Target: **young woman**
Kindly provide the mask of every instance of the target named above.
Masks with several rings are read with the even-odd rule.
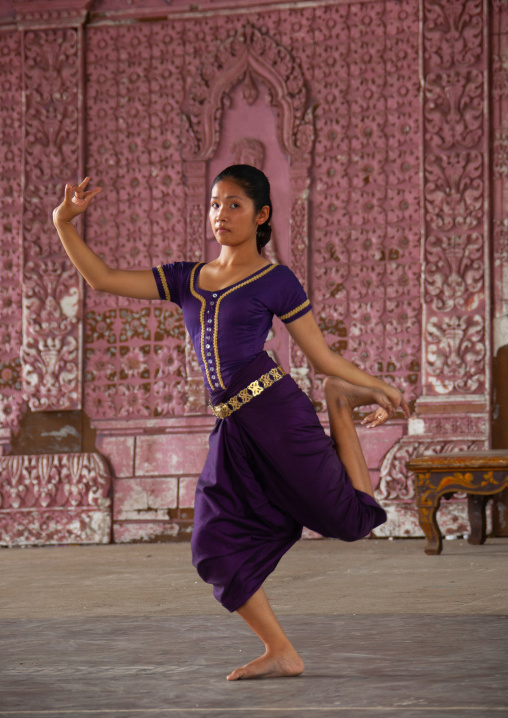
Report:
[[[264,643],[264,654],[226,676],[230,680],[269,676],[293,676],[302,673],[305,665],[279,624],[261,585],[306,526],[326,536],[352,541],[366,536],[387,517],[373,497],[372,485],[352,419],[352,408],[376,403],[379,407],[362,422],[371,428],[383,424],[399,406],[409,416],[408,406],[398,390],[364,372],[329,349],[317,325],[302,286],[287,267],[272,264],[262,257],[261,248],[270,240],[272,207],[268,180],[262,172],[248,165],[235,165],[222,171],[213,182],[209,213],[212,230],[221,248],[219,257],[208,264],[181,262],[138,271],[109,268],[82,240],[70,222],[86,209],[101,189],[86,190],[89,178],[75,186],[66,184],[64,201],[53,213],[54,223],[68,256],[92,288],[127,297],[170,300],[182,308],[185,323],[194,344],[217,421],[209,441],[209,454],[197,486],[192,547],[193,562],[200,576],[214,586],[214,595],[230,612],[237,611]],[[285,372],[262,350],[275,313],[279,316],[316,371],[327,376],[324,383],[332,438],[326,435],[308,398]]]

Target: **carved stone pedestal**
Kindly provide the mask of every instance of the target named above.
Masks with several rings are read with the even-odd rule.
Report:
[[[7,546],[61,544],[109,543],[111,534],[111,500],[108,496],[111,480],[109,469],[103,457],[96,453],[71,453],[73,454],[28,455],[0,457],[0,545]]]

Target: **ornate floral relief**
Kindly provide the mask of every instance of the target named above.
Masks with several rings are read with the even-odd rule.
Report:
[[[451,392],[468,393],[477,393],[484,390],[484,370],[485,344],[484,319],[480,314],[475,315],[438,317],[433,317],[428,321],[426,330],[428,379],[438,394],[447,394]]]
[[[492,56],[492,95],[497,103],[508,96],[508,53],[504,56],[496,55]]]
[[[495,176],[506,178],[508,175],[508,125],[504,125],[496,130],[495,129],[494,136],[493,167]]]
[[[293,201],[291,207],[290,223],[291,251],[291,263],[293,271],[298,275],[300,280],[304,286],[307,284],[308,250],[308,202],[300,196],[296,196]]]
[[[483,438],[452,439],[444,440],[428,439],[422,436],[420,440],[415,440],[410,437],[405,437],[390,450],[383,461],[380,471],[380,481],[375,493],[377,500],[415,500],[415,492],[412,475],[407,473],[405,466],[408,460],[418,455],[428,455],[450,453],[460,451],[480,450],[485,448],[485,442]]]
[[[88,172],[94,182],[104,187],[105,204],[101,195],[88,211],[87,241],[110,265],[125,268],[149,267],[168,262],[191,259],[199,244],[187,254],[187,233],[196,236],[194,224],[186,225],[185,194],[178,131],[184,89],[183,70],[183,22],[155,23],[89,28],[87,38],[87,66]],[[137,418],[183,414],[186,400],[185,331],[180,310],[172,304],[117,298],[87,290],[86,300],[85,383],[85,409],[93,419],[122,417]],[[204,213],[202,196],[199,203],[199,218]]]
[[[22,354],[24,398],[28,401],[32,410],[74,406],[79,403],[80,369],[79,342],[79,291],[76,285],[76,271],[69,267],[69,262],[60,259],[41,262],[29,262],[25,264],[23,308],[25,325]]]
[[[315,22],[315,68],[330,66],[330,72],[316,72],[312,88],[317,101],[312,219],[313,223],[313,302],[316,314],[330,345],[368,370],[400,386],[410,401],[419,394],[421,328],[420,323],[419,266],[420,203],[419,198],[419,159],[418,4],[389,5],[342,4],[318,12],[323,21]],[[313,395],[319,406],[322,398],[320,383],[315,381]]]
[[[478,233],[470,233],[463,235],[433,235],[428,238],[426,244],[426,259],[425,286],[426,294],[425,301],[431,305],[435,311],[450,311],[456,308],[465,311],[475,311],[484,301],[483,286],[484,288],[483,237]]]
[[[493,236],[494,242],[494,257],[495,263],[499,263],[508,261],[508,217],[504,220],[494,220],[494,227]]]
[[[69,508],[64,511],[59,509],[25,510],[16,511],[12,509],[4,512],[0,510],[0,546],[11,546],[81,544],[108,544],[111,540],[111,532],[112,520],[110,511],[103,509],[93,509]]]
[[[445,69],[457,66],[470,66],[481,60],[483,51],[483,0],[429,0],[424,3],[424,25],[425,57],[432,65]]]
[[[425,422],[425,430],[427,435],[456,436],[464,435],[484,437],[488,435],[489,425],[489,421],[486,416],[466,415],[451,415],[428,417]]]
[[[25,86],[24,127],[24,194],[23,215],[24,271],[22,372],[24,397],[32,410],[80,408],[81,399],[81,342],[80,321],[81,281],[67,259],[50,259],[63,251],[51,227],[50,216],[62,193],[61,177],[73,177],[79,166],[80,126],[79,98],[80,92],[79,48],[78,30],[73,28],[25,32],[23,73]]]
[[[73,28],[68,29],[26,32],[24,39],[24,78],[26,87],[25,132],[25,198],[23,220],[24,231],[31,236],[30,251],[39,255],[44,255],[62,252],[51,225],[51,212],[62,194],[62,178],[74,177],[78,163],[79,141],[79,42],[77,30]]]
[[[492,155],[493,185],[491,193],[490,204],[493,217],[492,226],[493,262],[492,266],[493,280],[494,353],[508,342],[506,324],[508,313],[508,220],[508,123],[506,119],[508,91],[508,5],[505,0],[493,0],[492,6],[491,23],[492,70],[491,81],[492,102],[491,107],[493,150]]]
[[[7,443],[10,431],[17,429],[20,416],[26,406],[21,393],[21,366],[19,355],[22,342],[22,289],[19,281],[22,259],[19,243],[21,223],[22,151],[22,118],[20,98],[22,94],[22,78],[21,37],[18,32],[3,32],[0,47],[0,85],[2,89],[2,102],[0,106],[0,191],[2,198],[0,209],[0,343],[2,349],[0,364],[0,433]]]
[[[285,47],[253,25],[247,24],[238,32],[221,43],[216,50],[214,55],[202,63],[190,87],[188,95],[189,114],[182,124],[184,135],[182,146],[186,160],[204,160],[214,155],[220,135],[220,121],[228,91],[239,81],[243,81],[243,92],[251,104],[257,97],[256,75],[260,77],[269,88],[267,100],[273,107],[278,117],[277,129],[281,146],[286,153],[308,153],[313,140],[312,114],[306,107],[306,92],[301,69]]]
[[[112,418],[119,415],[123,417],[142,417],[167,416],[183,413],[187,388],[185,378],[185,332],[181,313],[169,305],[148,305],[144,302],[139,311],[128,308],[123,308],[96,313],[91,311],[87,312],[87,322],[85,364],[85,378],[87,389],[84,408],[93,419]]]
[[[103,458],[97,454],[78,454],[37,455],[9,456],[0,458],[0,497],[2,509],[13,508],[17,509],[22,508],[26,509],[56,507],[95,507],[104,509],[109,507],[111,503],[108,493],[111,479],[109,470]]]
[[[483,218],[483,200],[484,192],[482,156],[480,152],[464,152],[458,153],[435,155],[428,155],[425,162],[426,181],[425,190],[427,220],[430,227],[434,230],[449,230],[455,227],[466,229],[471,229],[479,225]]]
[[[451,72],[429,73],[426,80],[425,91],[426,96],[425,105],[425,128],[436,148],[450,149],[454,146],[461,146],[469,148],[475,147],[483,134],[483,75],[480,71],[470,70],[466,72],[455,71]]]
[[[259,95],[259,91],[251,72],[247,70],[242,86],[242,94],[244,98],[248,105],[253,105],[256,101]]]
[[[488,309],[485,291],[485,264],[484,211],[486,190],[483,165],[485,84],[484,70],[486,63],[483,32],[483,2],[479,0],[462,0],[451,3],[429,1],[424,4],[424,78],[425,86],[424,109],[424,147],[426,154],[424,173],[424,186],[426,221],[424,290],[427,346],[425,391],[443,395],[457,393],[481,393],[485,391],[485,313]],[[444,312],[457,312],[452,316],[435,316]]]
[[[11,545],[63,543],[108,543],[111,529],[111,500],[108,495],[111,481],[110,472],[103,457],[97,454],[69,454],[8,456],[0,458],[0,545]]]

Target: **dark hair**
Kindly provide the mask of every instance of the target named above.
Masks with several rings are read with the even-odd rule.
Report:
[[[243,164],[236,164],[228,167],[218,174],[213,181],[212,187],[224,179],[231,179],[238,183],[244,190],[246,194],[253,202],[257,213],[265,206],[269,206],[269,216],[265,223],[258,226],[256,236],[258,253],[270,241],[272,229],[269,223],[272,216],[272,205],[270,197],[270,185],[268,180],[264,173],[251,165]]]

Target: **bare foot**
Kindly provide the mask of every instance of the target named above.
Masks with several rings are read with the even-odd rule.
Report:
[[[284,677],[300,675],[304,670],[304,662],[295,650],[291,649],[283,653],[275,654],[266,653],[260,657],[237,669],[227,676],[228,681],[266,677]]]
[[[367,429],[383,424],[393,415],[395,407],[391,403],[389,398],[385,392],[381,389],[365,387],[352,384],[338,377],[326,377],[324,385],[326,399],[329,407],[332,401],[343,410],[350,412],[357,407],[374,404],[378,404],[379,408],[365,417],[362,421],[362,425],[367,425]]]
[[[371,388],[354,385],[338,377],[326,377],[324,383],[324,387],[327,398],[329,397],[333,399],[343,406],[348,406],[351,410],[358,407],[373,404],[377,404],[384,406],[389,403],[385,393],[380,389]]]

